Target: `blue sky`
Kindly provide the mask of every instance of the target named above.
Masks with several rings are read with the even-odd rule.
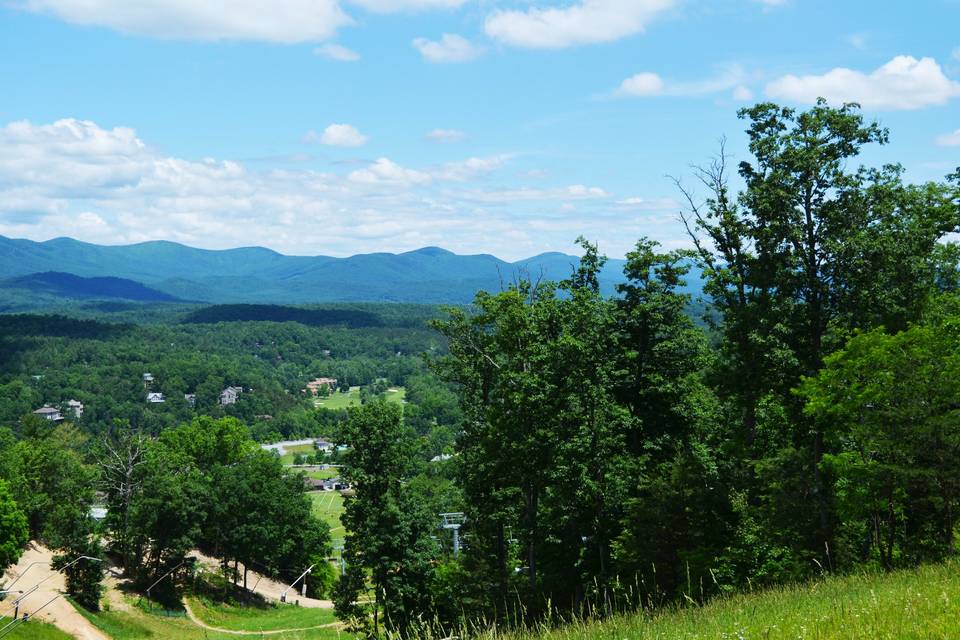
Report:
[[[571,251],[575,237],[586,234],[611,256],[621,256],[643,234],[673,248],[687,244],[677,219],[678,194],[668,176],[689,176],[689,165],[709,159],[723,135],[734,158],[744,158],[743,123],[736,118],[737,108],[767,99],[802,108],[821,94],[834,102],[858,100],[867,114],[891,129],[891,145],[867,152],[866,163],[900,161],[913,181],[939,179],[960,161],[960,0],[891,3],[796,0],[207,0],[10,0],[0,5],[0,235],[43,239],[64,235],[110,245],[162,238],[210,248],[261,244],[286,253],[341,255],[439,245],[461,253],[490,253],[513,259],[551,250]]]

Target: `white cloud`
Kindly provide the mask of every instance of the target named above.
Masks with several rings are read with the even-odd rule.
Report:
[[[342,10],[337,0],[38,0],[14,0],[14,6],[35,12],[53,15],[71,23],[108,27],[122,32],[160,38],[212,40],[253,40],[286,43],[317,41],[332,37],[337,29],[351,23],[351,19]]]
[[[431,182],[432,176],[428,173],[405,168],[382,156],[365,168],[356,170],[349,174],[349,180],[358,183],[372,185],[407,185],[426,184]]]
[[[428,132],[425,136],[426,138],[433,141],[443,143],[452,143],[462,141],[465,137],[465,133],[459,130],[438,128]]]
[[[697,81],[682,82],[664,81],[658,74],[651,72],[645,72],[639,73],[624,80],[616,90],[614,95],[639,97],[660,96],[667,96],[690,97],[707,95],[733,89],[735,99],[751,99],[740,97],[749,93],[749,89],[742,85],[748,76],[739,65],[730,65],[722,69],[715,77]]]
[[[495,171],[504,165],[510,158],[510,154],[502,154],[483,158],[473,157],[463,161],[448,163],[431,173],[437,180],[464,181]]]
[[[649,199],[641,197],[632,197],[620,200],[615,203],[621,207],[645,211],[679,210],[680,206],[678,202],[671,198],[659,198]]]
[[[766,94],[771,98],[811,104],[820,96],[834,103],[847,102],[858,102],[866,109],[897,110],[909,110],[944,104],[952,98],[960,96],[960,84],[945,76],[939,64],[932,58],[927,57],[919,59],[900,55],[869,74],[844,68],[836,68],[822,75],[809,75],[803,76],[787,75],[768,84],[765,89]]]
[[[363,135],[360,131],[353,126],[348,124],[331,124],[325,128],[323,132],[319,134],[312,130],[307,133],[304,138],[304,142],[318,142],[322,144],[330,146],[351,147],[358,147],[364,145],[368,140],[367,136]]]
[[[425,38],[416,38],[412,44],[426,60],[436,63],[452,63],[463,62],[476,59],[483,51],[461,36],[456,34],[444,34],[439,41],[432,41]]]
[[[642,32],[650,21],[674,5],[674,0],[583,0],[570,6],[546,8],[533,7],[525,11],[513,10],[498,10],[487,17],[485,24],[485,31],[489,37],[514,46],[534,48],[561,48],[576,45],[613,41]]]
[[[960,146],[960,129],[957,129],[956,131],[938,136],[935,141],[938,146]]]
[[[536,189],[485,186],[490,175],[506,181],[515,176],[497,174],[508,164],[508,155],[480,157],[423,168],[410,168],[384,157],[345,174],[315,170],[304,164],[283,164],[257,171],[231,160],[192,160],[169,156],[141,140],[131,128],[101,128],[95,122],[67,119],[48,124],[17,122],[0,127],[0,235],[41,240],[65,234],[91,242],[114,244],[164,239],[212,249],[261,244],[292,255],[346,255],[374,251],[404,251],[434,244],[462,253],[489,252],[511,260],[550,250],[576,251],[573,240],[585,230],[612,255],[623,255],[640,235],[654,235],[668,247],[684,243],[682,231],[658,223],[653,215],[638,216],[633,207],[611,206],[610,194],[599,185],[574,184]]]
[[[377,13],[387,13],[405,11],[414,11],[436,9],[448,9],[457,8],[463,5],[467,0],[349,0],[353,4],[359,6],[369,11]]]
[[[333,43],[314,48],[314,54],[320,56],[343,62],[353,62],[359,60],[361,56],[356,52],[344,46]]]
[[[747,87],[743,85],[739,85],[734,88],[732,95],[733,99],[739,101],[752,101],[754,96],[752,91]]]

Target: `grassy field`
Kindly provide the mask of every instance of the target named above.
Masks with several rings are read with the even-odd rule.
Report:
[[[8,635],[4,636],[4,640],[71,640],[72,637],[61,631],[52,625],[35,620],[24,623]],[[0,618],[0,628],[10,622],[10,618]]]
[[[315,470],[305,471],[304,475],[309,478],[318,479],[327,479],[336,477],[340,475],[339,469],[335,468],[329,468],[324,470]]]
[[[333,537],[342,537],[343,532],[340,518],[344,510],[344,500],[338,491],[317,491],[308,494],[313,501],[313,513],[319,518],[329,524]]]
[[[210,626],[225,629],[243,631],[266,631],[288,629],[300,629],[333,623],[337,621],[331,609],[312,609],[288,605],[268,605],[260,607],[243,607],[221,604],[198,598],[190,598],[188,604],[196,616]]]
[[[136,599],[128,599],[129,607],[125,610],[102,611],[95,615],[78,607],[79,611],[95,626],[106,635],[115,640],[141,640],[145,638],[188,640],[236,640],[239,636],[235,634],[221,633],[207,630],[197,625],[187,618],[184,612],[167,612],[157,609],[151,612],[135,605]],[[325,628],[270,634],[270,638],[276,640],[346,640],[352,637],[334,628]],[[236,624],[237,616],[223,615],[227,619]],[[250,618],[248,624],[255,625]],[[258,633],[249,637],[259,637]]]
[[[351,387],[348,393],[337,393],[325,398],[319,398],[315,401],[316,406],[334,410],[339,410],[354,406],[360,406],[360,386]],[[384,394],[385,399],[390,402],[402,403],[405,399],[405,389],[402,387],[393,387]]]
[[[618,617],[604,622],[578,624],[540,633],[524,633],[511,636],[508,640],[756,640],[764,639],[915,640],[960,638],[960,562],[955,562],[885,575],[871,574],[829,579],[799,586],[775,589],[752,595],[748,594],[717,601],[704,607],[691,607],[654,614]]]
[[[303,445],[298,445],[284,448],[285,454],[280,458],[283,465],[292,465],[293,463],[294,456],[300,454],[308,454],[313,455],[316,449],[313,444],[307,444]]]
[[[325,398],[318,398],[315,402],[317,407],[322,407],[333,410],[340,410],[345,409],[351,406],[360,406],[360,386],[352,386],[348,393],[337,392]]]

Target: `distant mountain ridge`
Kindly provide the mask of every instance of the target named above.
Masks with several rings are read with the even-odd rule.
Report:
[[[435,246],[398,254],[386,253],[360,254],[345,258],[322,256],[287,256],[262,247],[248,247],[224,250],[199,249],[164,240],[130,245],[102,246],[63,237],[41,242],[0,237],[0,280],[53,272],[89,278],[121,278],[172,298],[217,303],[402,302],[463,304],[472,300],[477,290],[497,291],[522,275],[556,281],[568,277],[580,258],[553,251],[512,263],[487,254],[459,255]],[[613,293],[616,284],[623,281],[623,260],[610,259],[600,276],[604,293]],[[697,291],[701,283],[691,277],[691,289]]]
[[[109,276],[99,277],[84,277],[62,272],[49,271],[11,278],[0,282],[0,289],[14,289],[66,298],[87,299],[118,299],[143,302],[175,302],[180,300],[174,296],[148,287],[136,281]]]

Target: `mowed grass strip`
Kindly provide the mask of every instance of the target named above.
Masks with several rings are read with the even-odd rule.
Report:
[[[300,629],[333,623],[337,620],[332,609],[319,609],[300,607],[291,604],[281,605],[266,604],[262,606],[240,606],[216,603],[204,598],[190,598],[188,602],[193,613],[206,624],[217,628],[241,631],[266,631],[290,629]]]
[[[615,617],[607,621],[579,623],[540,632],[526,632],[509,635],[509,640],[722,640],[811,639],[849,640],[923,640],[960,638],[960,562],[953,562],[887,574],[863,574],[822,580],[802,585],[779,588],[717,600],[703,607],[687,607],[650,614],[639,614]]]
[[[338,537],[336,531],[342,528],[341,517],[344,511],[344,498],[338,491],[316,491],[308,494],[313,502],[313,514],[328,524],[334,537]]]
[[[150,612],[136,606],[136,598],[127,598],[129,607],[122,611],[118,610],[102,611],[95,615],[78,606],[74,605],[91,623],[106,635],[114,640],[141,640],[145,638],[179,640],[236,640],[245,636],[234,633],[223,633],[207,630],[193,623],[180,612],[175,615],[170,615],[159,609]],[[289,631],[272,634],[266,637],[277,640],[352,640],[353,636],[331,627],[301,631]],[[254,629],[249,637],[260,637],[259,629]],[[21,636],[26,639],[34,636]],[[57,639],[61,636],[50,636]]]

